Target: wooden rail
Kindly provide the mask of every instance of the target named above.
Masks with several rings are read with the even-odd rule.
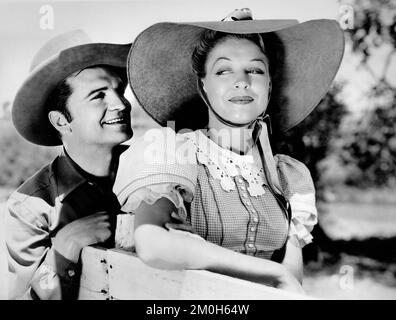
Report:
[[[239,300],[310,299],[310,297],[296,294],[259,284],[211,272],[198,270],[169,271],[152,268],[146,265],[138,258],[131,253],[115,249],[107,250],[102,248],[88,247],[83,249],[82,256],[83,267],[80,288],[79,299],[113,299],[130,300],[134,299],[149,300]]]

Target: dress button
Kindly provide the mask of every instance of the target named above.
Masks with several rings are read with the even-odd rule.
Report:
[[[255,209],[251,209],[252,214],[253,213],[256,213],[256,210]]]
[[[249,248],[253,248],[254,247],[253,244],[248,244],[248,245]]]
[[[249,196],[245,193],[244,193],[241,195],[245,198],[247,198]]]
[[[248,201],[246,201],[246,204],[247,206],[251,206],[251,203]]]
[[[75,271],[71,269],[68,270],[68,275],[71,277],[75,276]]]
[[[256,224],[258,222],[258,218],[254,218],[253,220]]]
[[[241,186],[242,191],[243,190],[246,190],[245,186]]]
[[[239,183],[243,183],[243,181],[240,177],[238,180]]]
[[[251,226],[250,231],[254,232],[256,230],[254,229],[256,228],[252,227]]]

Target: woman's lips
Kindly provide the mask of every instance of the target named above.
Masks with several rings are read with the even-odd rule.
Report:
[[[235,96],[228,100],[231,102],[237,104],[248,104],[254,101],[254,99],[252,97],[248,96]]]

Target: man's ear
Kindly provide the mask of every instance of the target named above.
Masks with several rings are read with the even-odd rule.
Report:
[[[65,115],[62,112],[53,110],[48,113],[48,116],[49,120],[54,128],[63,135],[68,133],[72,131],[70,124],[67,120]]]

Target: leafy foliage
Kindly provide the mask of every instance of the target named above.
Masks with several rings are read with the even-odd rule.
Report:
[[[352,44],[352,48],[353,52],[361,57],[361,63],[366,64],[376,48],[386,45],[396,48],[396,3],[392,0],[356,0],[354,6],[354,27],[347,30],[347,35]],[[393,55],[393,51],[390,55]]]
[[[363,118],[358,120],[350,131],[343,148],[342,158],[345,163],[352,163],[360,170],[360,174],[351,176],[347,183],[354,185],[359,185],[367,187],[374,186],[396,186],[396,88],[392,81],[396,83],[395,75],[389,74],[389,67],[392,60],[396,59],[396,2],[389,0],[381,0],[365,1],[355,2],[355,24],[354,29],[348,31],[347,36],[352,45],[352,50],[361,60],[361,66],[367,70],[374,80],[374,84],[367,94],[367,98],[374,106],[365,114]],[[386,59],[379,60],[376,49],[381,47],[388,50]],[[374,70],[369,62],[372,58],[378,59]]]
[[[357,124],[357,126],[345,143],[342,156],[345,163],[353,163],[361,170],[361,174],[357,176],[353,176],[346,182],[353,185],[359,185],[364,187],[377,186],[386,186],[391,187],[396,186],[396,113],[396,95],[394,101],[391,105],[377,106],[368,114],[366,119],[361,119]]]
[[[326,181],[323,180],[322,172],[320,169],[320,162],[326,158],[335,148],[335,141],[340,136],[339,129],[342,120],[347,113],[346,106],[337,99],[337,95],[340,91],[340,86],[336,85],[327,94],[311,114],[301,123],[287,132],[283,137],[279,137],[275,142],[276,146],[275,148],[277,152],[287,154],[303,162],[309,168],[317,190],[317,195],[321,200],[323,197],[323,192],[326,186]]]
[[[12,188],[16,188],[39,169],[50,162],[55,156],[57,152],[57,148],[40,147],[27,142],[18,134],[9,120],[0,120],[0,155],[0,186],[6,186]]]

